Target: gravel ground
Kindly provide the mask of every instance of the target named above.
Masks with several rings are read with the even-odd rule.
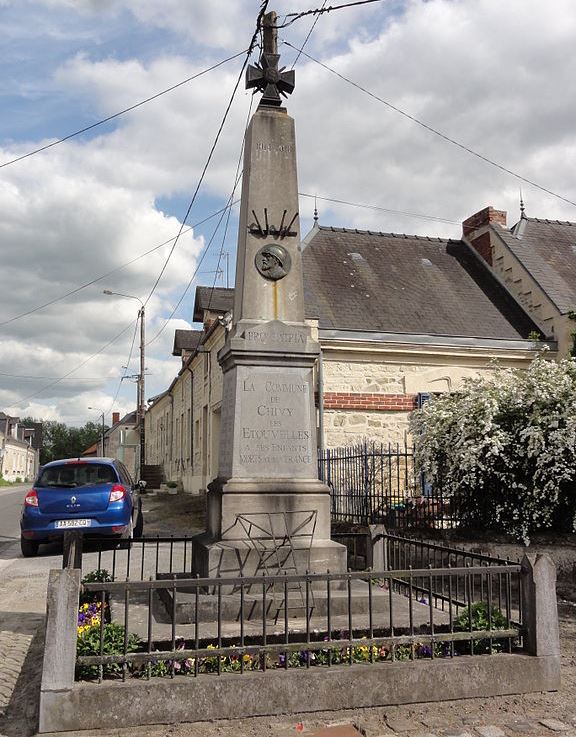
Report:
[[[561,733],[569,737],[576,737],[576,604],[560,598],[559,611],[562,652],[562,687],[556,692],[334,712],[267,717],[193,724],[165,725],[118,730],[87,731],[67,734],[82,737],[211,737],[230,735],[237,737],[287,737],[291,735],[311,735],[325,725],[352,724],[366,737],[378,737],[396,734],[405,737],[537,737]],[[43,628],[47,571],[56,564],[53,558],[39,558],[33,562],[17,560],[1,571],[0,626],[0,737],[29,737],[35,733],[43,644]],[[202,529],[203,501],[183,495],[151,495],[145,497],[146,534],[191,534]]]

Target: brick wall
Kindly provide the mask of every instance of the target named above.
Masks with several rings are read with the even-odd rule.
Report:
[[[411,394],[356,393],[337,392],[326,392],[324,395],[324,408],[327,410],[339,409],[346,410],[365,410],[398,411],[406,412],[416,408],[416,403],[417,395]]]

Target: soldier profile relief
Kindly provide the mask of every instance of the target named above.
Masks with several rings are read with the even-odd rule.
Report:
[[[290,256],[285,248],[277,244],[268,244],[259,249],[255,257],[255,265],[260,274],[265,278],[275,281],[280,279],[287,275],[290,270],[291,264]]]

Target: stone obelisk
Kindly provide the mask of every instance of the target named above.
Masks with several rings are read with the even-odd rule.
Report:
[[[346,570],[345,547],[330,540],[330,499],[328,486],[318,480],[316,422],[313,373],[320,349],[305,321],[294,121],[282,106],[282,96],[293,92],[295,72],[279,70],[274,13],[268,13],[264,18],[264,46],[258,66],[248,66],[246,87],[255,87],[264,94],[246,132],[233,316],[230,332],[218,357],[223,373],[219,475],[209,486],[207,532],[195,539],[194,568],[201,576],[252,574],[258,570],[258,553],[251,535],[258,539],[256,546],[270,544],[267,534],[300,550],[300,565],[317,572]]]

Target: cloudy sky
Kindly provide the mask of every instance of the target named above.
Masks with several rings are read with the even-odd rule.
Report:
[[[225,262],[218,253],[229,252],[231,284],[237,231],[236,210],[227,225],[217,217],[195,226],[225,206],[231,194],[251,97],[241,83],[202,185],[160,281],[148,300],[182,225],[242,65],[242,56],[82,135],[15,162],[9,162],[140,102],[247,48],[261,1],[257,0],[0,0],[0,31],[4,49],[0,87],[0,237],[2,260],[0,272],[0,410],[80,425],[112,410],[126,412],[135,408],[136,386],[120,377],[138,373],[138,337],[131,352],[139,301],[103,295],[103,288],[146,300],[146,397],[164,390],[180,366],[171,354],[175,328],[190,328],[195,284],[226,286]],[[558,196],[522,181],[459,148],[345,81],[302,54],[296,64],[296,89],[287,105],[297,124],[300,193],[380,208],[354,207],[317,199],[321,224],[458,238],[461,220],[489,204],[508,211],[509,225],[518,220],[520,186],[529,216],[575,220],[576,182],[576,97],[573,92],[576,75],[576,2],[567,0],[383,0],[320,16],[305,47],[305,52],[405,113]],[[315,18],[307,15],[279,32],[280,40],[301,47]],[[278,0],[269,4],[280,16],[321,6],[323,0]],[[311,226],[314,200],[302,195],[300,208],[304,230]],[[291,67],[297,53],[281,42],[282,62]]]

